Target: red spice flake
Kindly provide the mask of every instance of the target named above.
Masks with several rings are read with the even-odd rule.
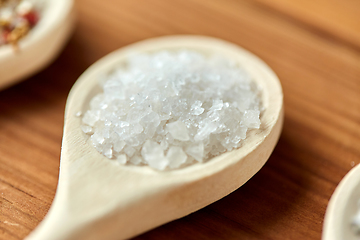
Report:
[[[31,11],[23,16],[23,18],[27,20],[29,23],[31,27],[35,26],[39,19],[39,16],[37,12],[33,10],[34,11]]]

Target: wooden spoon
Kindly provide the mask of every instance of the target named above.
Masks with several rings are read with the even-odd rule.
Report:
[[[233,44],[213,38],[197,36],[171,36],[147,40],[117,50],[97,62],[82,74],[73,87],[69,95],[66,106],[59,181],[55,198],[51,208],[44,220],[27,239],[42,240],[85,239],[123,239],[132,237],[165,223],[189,214],[227,195],[238,188],[251,178],[264,164],[275,147],[281,131],[283,120],[283,95],[279,80],[267,65],[250,53]],[[262,89],[262,99],[265,109],[261,117],[261,129],[250,131],[241,148],[225,153],[206,162],[193,165],[177,170],[157,171],[145,166],[120,165],[104,157],[88,142],[89,137],[80,130],[81,118],[75,116],[78,111],[85,112],[88,108],[90,99],[99,92],[98,77],[125,63],[128,56],[141,52],[152,52],[162,50],[176,50],[185,48],[205,53],[217,53],[236,61],[248,72]]]
[[[33,2],[39,5],[40,9],[40,17],[39,21],[33,29],[24,38],[19,41],[17,51],[9,44],[0,47],[0,90],[13,84],[37,72],[47,66],[60,52],[60,51],[67,41],[74,26],[74,5],[73,0],[37,0]]]
[[[323,240],[355,240],[359,239],[359,236],[355,235],[354,229],[352,229],[351,224],[353,219],[359,208],[360,192],[360,163],[350,171],[342,180],[335,190],[331,198],[327,208],[324,223],[322,237]]]

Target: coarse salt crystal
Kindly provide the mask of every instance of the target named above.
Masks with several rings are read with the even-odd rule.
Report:
[[[197,161],[201,162],[203,161],[204,151],[204,146],[203,142],[198,142],[197,144],[191,145],[187,147],[186,151],[190,156],[194,157]]]
[[[176,146],[172,146],[168,151],[166,157],[170,160],[169,165],[170,168],[177,168],[186,162],[187,156],[185,152],[183,151],[181,147]]]
[[[89,134],[87,133],[92,133],[92,127],[91,127],[87,125],[81,125],[81,128],[83,132]]]
[[[205,56],[194,51],[186,50],[172,52],[164,51],[151,54],[140,54],[129,58],[126,68],[114,69],[111,74],[102,78],[103,93],[98,94],[90,100],[90,109],[83,114],[81,130],[89,135],[92,143],[97,150],[108,158],[114,158],[122,164],[130,163],[135,165],[144,164],[159,170],[163,170],[167,168],[174,169],[191,163],[195,160],[201,162],[222,153],[239,147],[250,129],[260,129],[260,114],[262,109],[259,89],[246,72],[239,67],[236,63],[218,56]]]
[[[179,121],[175,121],[177,122],[168,123],[167,126],[168,129],[170,134],[171,134],[173,138],[182,141],[188,141],[190,138],[188,134],[188,132],[186,126],[183,122]]]
[[[117,162],[119,162],[121,164],[126,164],[127,160],[127,156],[125,154],[121,154],[117,156]]]
[[[138,165],[142,162],[142,158],[139,156],[136,155],[134,156],[130,159],[130,162],[136,165]]]

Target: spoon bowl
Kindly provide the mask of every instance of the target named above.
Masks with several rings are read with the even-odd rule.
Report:
[[[75,18],[74,15],[74,4],[72,0],[46,0],[48,1],[38,0],[34,4],[39,4],[41,8],[39,22],[29,32],[24,38],[19,41],[18,46],[18,50],[16,50],[9,44],[0,47],[0,90],[9,86],[39,71],[45,67],[57,56],[72,32]]]
[[[120,49],[99,60],[83,73],[74,85],[69,95],[66,106],[59,181],[55,198],[49,213],[38,227],[27,239],[51,239],[55,240],[70,239],[127,239],[170,221],[187,215],[216,201],[237,189],[252,177],[264,164],[275,147],[281,131],[283,120],[283,95],[279,80],[269,67],[254,55],[233,44],[214,38],[199,36],[167,36],[143,41]],[[91,144],[87,135],[80,130],[81,120],[75,113],[87,111],[90,99],[99,92],[98,76],[111,72],[116,67],[122,66],[131,55],[144,52],[148,53],[163,50],[177,50],[185,48],[198,51],[205,54],[216,53],[235,61],[245,69],[262,89],[262,102],[265,108],[261,116],[261,129],[249,131],[240,148],[223,154],[208,161],[179,169],[166,171],[157,171],[147,166],[120,165],[100,154]]]

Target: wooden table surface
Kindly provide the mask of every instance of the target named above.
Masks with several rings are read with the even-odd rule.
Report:
[[[330,197],[340,180],[352,167],[360,162],[360,2],[353,0],[260,0],[254,1],[224,0],[220,1],[196,0],[131,0],[77,0],[76,5],[78,13],[78,21],[75,33],[58,59],[44,71],[17,85],[0,92],[0,240],[22,239],[37,226],[49,209],[55,193],[57,183],[65,101],[71,87],[81,73],[97,59],[118,48],[137,41],[158,36],[176,34],[199,34],[217,37],[233,42],[251,51],[267,62],[279,76],[283,86],[285,101],[285,123],[279,143],[265,166],[246,184],[228,196],[195,213],[157,228],[140,236],[135,239],[320,239],[325,211]]]

